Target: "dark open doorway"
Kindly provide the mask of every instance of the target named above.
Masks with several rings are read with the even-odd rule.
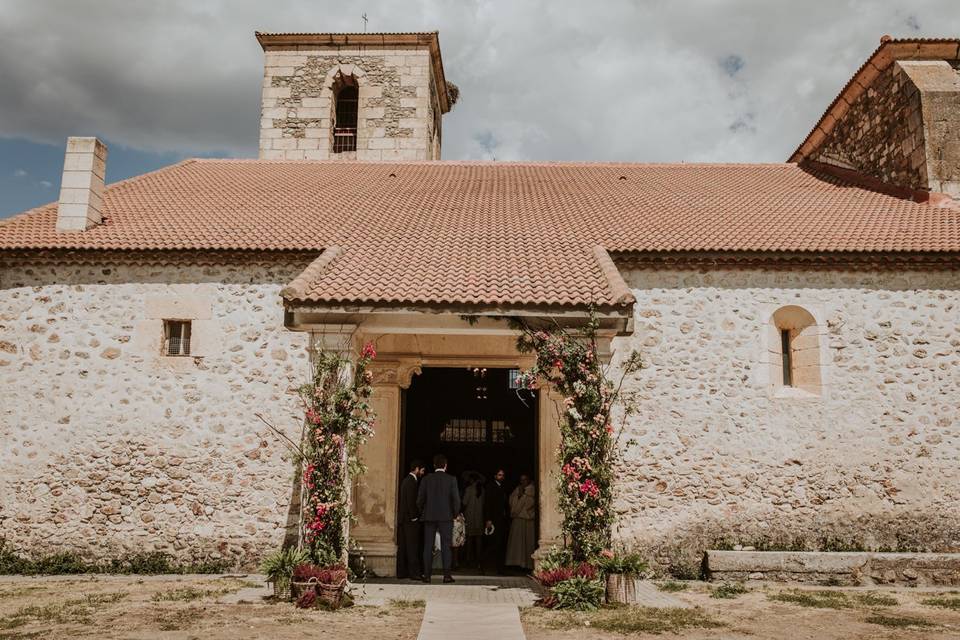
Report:
[[[401,480],[414,459],[420,459],[429,466],[435,453],[444,453],[449,461],[448,471],[457,477],[462,491],[465,487],[464,477],[467,472],[477,471],[489,482],[498,468],[503,468],[507,475],[505,486],[508,493],[516,487],[521,474],[527,474],[535,483],[538,476],[537,394],[526,389],[518,392],[511,383],[515,370],[503,368],[463,367],[424,367],[421,374],[414,377],[403,398],[401,442]]]

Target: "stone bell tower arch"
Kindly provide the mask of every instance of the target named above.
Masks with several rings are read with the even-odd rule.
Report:
[[[437,33],[376,34],[271,34],[258,32],[256,36],[264,51],[265,58],[260,129],[260,160],[439,160],[442,135],[442,115],[449,111],[452,103],[444,74]]]

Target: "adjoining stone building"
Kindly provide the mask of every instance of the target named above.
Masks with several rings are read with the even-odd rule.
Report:
[[[627,424],[617,482],[618,538],[648,547],[666,563],[720,541],[815,546],[960,550],[960,207],[955,200],[960,182],[958,40],[883,40],[787,164],[624,164],[430,162],[439,157],[441,117],[451,103],[434,34],[257,34],[266,54],[260,160],[190,160],[104,187],[105,148],[94,139],[69,140],[60,201],[0,222],[0,537],[24,551],[68,547],[101,557],[149,548],[251,564],[283,540],[290,510],[292,469],[285,448],[262,430],[257,413],[296,432],[297,388],[308,376],[311,345],[375,340],[376,435],[363,453],[371,470],[355,488],[359,518],[352,532],[379,573],[393,572],[396,488],[408,460],[446,448],[462,470],[496,455],[533,470],[539,485],[538,531],[542,549],[559,539],[554,486],[557,404],[550,389],[516,403],[509,372],[527,364],[504,317],[520,315],[574,324],[596,308],[612,364],[637,347],[648,365],[631,384],[642,411]]]

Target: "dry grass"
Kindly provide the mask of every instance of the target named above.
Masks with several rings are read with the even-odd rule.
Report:
[[[0,618],[0,629],[12,629],[33,622],[52,624],[89,624],[95,611],[104,605],[114,603],[126,597],[127,593],[89,594],[82,598],[69,600],[41,605],[31,605],[19,608],[13,615]]]
[[[866,618],[866,622],[892,628],[906,629],[915,628],[927,628],[936,626],[934,623],[920,618],[909,616],[896,616],[881,614],[874,614]]]
[[[960,611],[960,597],[951,597],[944,596],[940,597],[930,598],[921,601],[921,604],[936,607],[950,609],[956,611]]]
[[[621,607],[604,607],[595,611],[585,612],[571,612],[531,609],[524,611],[524,616],[548,628],[558,630],[576,630],[593,629],[623,634],[650,633],[677,633],[686,629],[699,628],[719,628],[725,626],[699,609],[670,608]]]
[[[898,600],[891,596],[874,592],[850,593],[851,592],[822,590],[816,591],[797,590],[795,589],[768,595],[771,600],[793,604],[804,607],[830,609],[841,609],[889,607],[898,605]]]
[[[402,609],[421,609],[426,607],[426,603],[423,599],[413,600],[395,599],[391,599],[389,603],[391,607]]]

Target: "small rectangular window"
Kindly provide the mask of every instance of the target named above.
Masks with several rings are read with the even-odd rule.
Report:
[[[781,329],[781,350],[783,374],[783,386],[792,386],[792,370],[791,349],[790,330],[786,329]]]
[[[179,320],[164,320],[164,354],[168,356],[190,356],[191,328],[191,322]]]

